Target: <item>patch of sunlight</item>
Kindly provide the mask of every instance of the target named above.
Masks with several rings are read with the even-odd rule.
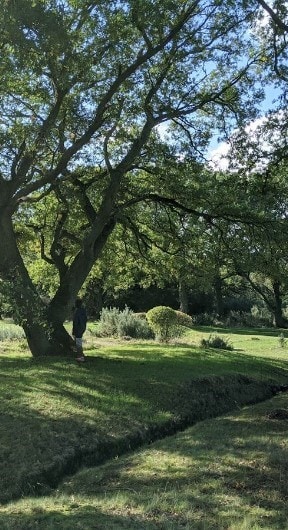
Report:
[[[137,464],[137,475],[143,477],[153,477],[157,476],[159,478],[165,476],[173,475],[177,474],[179,477],[187,474],[187,470],[191,465],[191,458],[173,452],[154,449],[150,449],[144,452],[137,458],[137,462],[133,464]],[[133,468],[123,473],[130,475],[135,473],[135,469]]]

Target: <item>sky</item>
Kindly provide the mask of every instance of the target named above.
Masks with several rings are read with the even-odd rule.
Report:
[[[265,96],[260,106],[260,116],[253,122],[247,125],[246,129],[252,137],[259,126],[265,122],[265,116],[267,112],[272,111],[277,108],[277,101],[276,101],[280,94],[280,90],[271,84],[265,88]],[[227,143],[223,142],[218,143],[216,138],[211,141],[207,156],[212,162],[212,166],[221,169],[227,169],[229,164],[226,156],[230,147]],[[258,29],[265,32],[266,26],[268,32],[269,17],[268,13],[263,10],[263,18],[257,22],[258,25]],[[267,4],[272,5],[272,0],[267,0]],[[254,29],[257,33],[257,24]],[[263,146],[266,141],[263,140]],[[266,148],[267,144],[265,144]]]
[[[275,100],[279,95],[279,91],[271,86],[266,89],[266,96],[261,105],[260,110],[260,117],[253,121],[247,124],[246,130],[252,138],[255,134],[258,128],[265,123],[266,119],[266,113],[276,108]],[[215,168],[213,169],[227,170],[229,166],[229,161],[227,157],[229,150],[229,144],[225,142],[217,142],[216,140],[212,140],[208,149],[207,158],[210,162],[209,163],[210,167]],[[267,148],[269,146],[263,137],[263,147]]]

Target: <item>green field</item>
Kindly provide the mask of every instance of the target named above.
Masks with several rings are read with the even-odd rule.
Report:
[[[164,345],[151,342],[104,340],[86,332],[87,362],[79,367],[72,359],[32,359],[22,338],[0,341],[1,411],[0,467],[1,475],[0,496],[2,503],[0,514],[0,529],[116,528],[267,529],[287,529],[287,418],[270,418],[268,410],[288,410],[287,393],[281,393],[270,400],[272,389],[288,383],[288,347],[281,347],[279,333],[272,330],[221,330],[220,335],[229,339],[234,351],[203,349],[199,347],[201,339],[217,331],[210,328],[190,330],[178,343]],[[266,398],[265,402],[249,407],[244,405]],[[175,436],[166,436],[178,431]]]

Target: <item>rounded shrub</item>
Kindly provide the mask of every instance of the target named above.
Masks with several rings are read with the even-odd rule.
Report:
[[[156,306],[150,310],[146,313],[146,317],[148,322],[155,334],[157,339],[163,342],[167,342],[171,338],[177,336],[178,330],[179,325],[177,321],[177,312],[171,308],[167,306]]]
[[[178,325],[183,327],[187,327],[189,328],[193,327],[193,320],[191,316],[181,311],[177,311],[176,309],[177,323]]]

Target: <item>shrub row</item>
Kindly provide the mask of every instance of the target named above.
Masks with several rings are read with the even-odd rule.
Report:
[[[159,306],[150,310],[147,314],[143,313],[135,313],[127,307],[123,310],[116,308],[105,308],[101,311],[98,326],[94,334],[104,337],[112,336],[121,338],[128,337],[147,340],[156,338],[161,341],[168,341],[169,339],[180,335],[185,327],[192,327],[193,322],[191,317],[179,311],[176,311],[169,307],[163,306]]]
[[[154,338],[154,334],[147,321],[133,312],[127,307],[123,310],[113,307],[115,308],[103,308],[100,315],[100,319],[97,334],[104,337],[106,336],[129,337],[139,339],[150,339]]]

